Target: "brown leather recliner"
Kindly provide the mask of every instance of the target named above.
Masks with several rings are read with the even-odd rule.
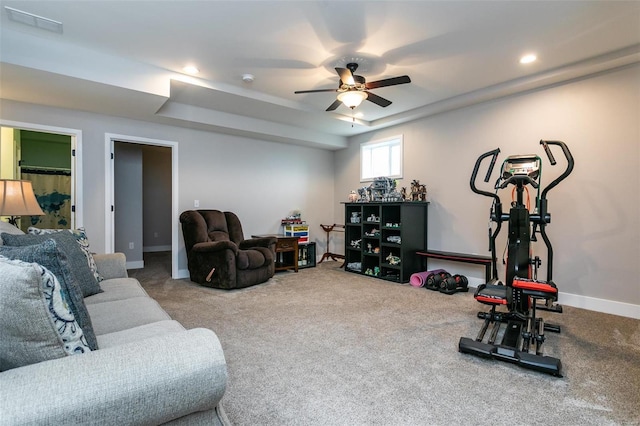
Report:
[[[242,227],[238,218],[233,212],[222,212],[218,210],[189,210],[181,213],[180,218],[186,249],[191,280],[205,286],[223,289],[242,288],[265,282],[275,274],[275,251],[276,237],[244,239]]]

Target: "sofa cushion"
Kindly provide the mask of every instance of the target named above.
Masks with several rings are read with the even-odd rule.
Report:
[[[133,297],[128,299],[111,301],[107,302],[88,304],[87,308],[92,319],[94,326],[95,334],[100,335],[116,332],[159,321],[172,320],[169,316],[160,306],[155,300],[147,296],[141,297]]]
[[[59,232],[55,233],[42,235],[18,235],[2,234],[3,241],[6,246],[27,246],[41,243],[48,239],[52,239],[56,241],[60,249],[67,255],[68,261],[77,280],[82,290],[83,297],[98,293],[102,291],[96,279],[89,268],[85,255],[73,235],[67,232]]]
[[[101,286],[104,292],[85,298],[85,305],[126,299],[136,297],[147,296],[146,292],[140,284],[135,278],[113,278],[101,282]]]
[[[3,245],[3,241],[1,237],[1,233],[5,233],[17,235],[24,235],[24,232],[18,228],[13,225],[6,222],[0,220],[0,241],[0,245]]]
[[[93,351],[98,348],[97,341],[93,328],[91,319],[87,310],[82,296],[82,292],[72,273],[65,253],[58,248],[56,241],[49,239],[40,244],[32,246],[17,247],[7,246],[0,246],[0,254],[10,259],[18,259],[30,263],[38,263],[52,272],[58,280],[65,295],[70,309],[83,332],[89,346]]]
[[[106,280],[114,278],[124,278],[128,277],[126,266],[126,256],[122,253],[111,253],[107,254],[94,254],[94,259],[96,262],[100,275]]]
[[[53,273],[37,263],[29,263],[0,256],[0,330],[2,330],[2,343],[0,347],[0,371],[6,370],[48,360],[91,351],[82,331],[61,292],[61,285]]]
[[[165,335],[168,333],[185,331],[185,329],[179,322],[172,320],[164,320],[127,329],[98,336],[98,341],[101,349],[122,345],[157,336]]]
[[[96,263],[90,249],[89,241],[84,228],[82,227],[75,229],[42,229],[35,227],[28,227],[28,234],[39,235],[43,235],[68,231],[73,235],[80,247],[86,259],[89,268],[97,282],[101,282],[105,279],[99,274]]]

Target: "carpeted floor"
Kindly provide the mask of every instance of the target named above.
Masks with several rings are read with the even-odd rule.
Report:
[[[234,291],[210,289],[185,280],[170,280],[170,256],[165,253],[146,253],[144,270],[130,271],[171,316],[188,328],[205,327],[214,330],[222,342],[229,369],[229,383],[223,402],[229,419],[236,425],[551,425],[640,425],[640,321],[564,306],[564,314],[542,313],[546,320],[563,326],[560,334],[548,333],[544,354],[562,359],[564,378],[557,378],[498,361],[485,360],[456,351],[460,336],[475,338],[482,322],[475,315],[484,308],[472,299],[472,293],[459,293],[451,296],[345,272],[334,262],[326,262],[315,268],[279,273],[265,284]]]

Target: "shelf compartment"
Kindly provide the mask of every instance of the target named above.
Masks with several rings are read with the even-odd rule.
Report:
[[[362,217],[363,223],[375,224],[379,224],[381,219],[380,209],[380,205],[378,204],[362,203]]]

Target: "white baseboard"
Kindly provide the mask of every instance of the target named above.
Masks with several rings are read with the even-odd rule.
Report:
[[[640,319],[640,305],[636,305],[623,302],[601,299],[587,296],[577,295],[569,293],[559,292],[558,297],[558,303],[562,305],[580,308],[593,311],[637,319]],[[475,288],[479,285],[484,283],[484,280],[477,278],[469,277],[469,287]]]
[[[558,300],[560,304],[599,312],[638,319],[640,319],[640,305],[636,305],[623,302],[602,299],[586,296],[577,295],[568,293],[559,292]]]
[[[126,264],[126,269],[143,269],[144,267],[144,261],[127,261]]]
[[[177,275],[178,276],[174,279],[180,279],[189,278],[190,276],[188,269],[179,269]]]
[[[171,245],[160,245],[158,246],[144,246],[143,248],[143,252],[160,252],[169,251],[173,250]]]
[[[468,286],[471,288],[476,288],[480,285],[486,283],[486,282],[484,279],[472,277],[468,276],[470,277],[467,277],[468,281]]]

